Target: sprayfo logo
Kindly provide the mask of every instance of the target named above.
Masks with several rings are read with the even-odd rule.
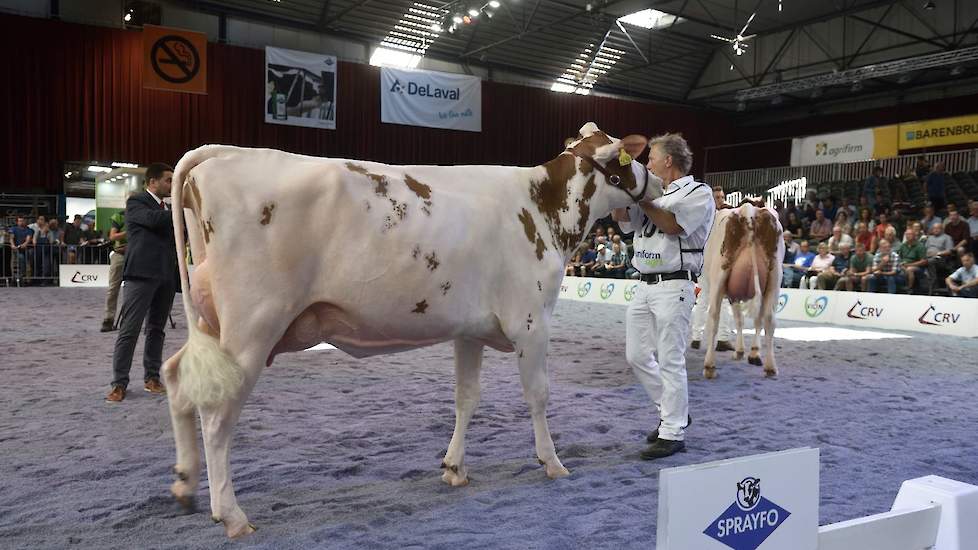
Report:
[[[804,303],[805,312],[808,317],[815,318],[821,315],[827,308],[828,300],[828,296],[822,296],[813,299],[813,296],[807,296]]]
[[[606,285],[602,284],[600,288],[600,297],[604,300],[606,300],[613,294],[615,286],[613,282]]]
[[[577,291],[578,296],[581,298],[585,297],[590,291],[592,285],[590,281],[586,281],[578,284]]]
[[[637,290],[638,284],[632,284],[624,289],[623,294],[625,301],[629,302],[633,299],[635,294]]]
[[[878,319],[882,317],[884,308],[878,307],[871,305],[864,305],[861,301],[857,300],[847,313],[848,318],[865,320],[866,319]]]
[[[76,283],[95,283],[98,279],[98,275],[94,274],[83,274],[79,271],[75,271],[77,272],[71,277],[71,282]]]
[[[703,531],[704,534],[735,550],[755,550],[791,515],[788,511],[762,496],[760,479],[753,477],[747,477],[736,484],[736,500],[715,520]]]
[[[785,292],[779,295],[777,304],[775,306],[775,313],[781,313],[785,308],[788,302],[789,297]]]
[[[937,310],[935,306],[932,304],[925,312],[921,314],[918,320],[919,324],[934,326],[940,326],[955,325],[959,320],[961,315],[956,313],[941,312]]]
[[[434,87],[430,84],[419,84],[415,82],[407,82],[406,86],[399,79],[395,79],[393,84],[390,89],[390,92],[411,96],[416,96],[434,99],[444,99],[457,101],[460,97],[460,88],[442,88]]]

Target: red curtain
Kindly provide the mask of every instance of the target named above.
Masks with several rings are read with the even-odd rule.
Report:
[[[160,160],[174,165],[183,153],[206,142],[269,147],[305,154],[374,160],[400,164],[486,164],[535,165],[554,157],[562,148],[564,137],[573,136],[584,122],[593,121],[612,135],[682,131],[695,149],[698,170],[704,145],[730,142],[731,128],[725,116],[666,105],[552,93],[541,89],[488,82],[483,83],[483,132],[477,133],[380,124],[379,69],[368,65],[341,62],[338,69],[337,130],[331,132],[264,123],[264,50],[213,44],[208,45],[208,95],[195,95],[142,89],[140,78],[142,49],[140,32],[0,14],[0,35],[8,80],[0,89],[0,102],[7,110],[0,132],[2,161],[0,191],[61,191],[64,161],[127,161],[145,164]]]

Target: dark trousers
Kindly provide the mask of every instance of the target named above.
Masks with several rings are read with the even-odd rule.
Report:
[[[133,355],[140,329],[145,319],[144,367],[144,381],[160,377],[165,324],[170,312],[175,292],[174,283],[148,279],[127,279],[123,288],[123,302],[120,315],[118,335],[113,355],[113,386],[127,387]]]

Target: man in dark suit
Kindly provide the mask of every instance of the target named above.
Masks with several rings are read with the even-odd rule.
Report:
[[[114,348],[112,389],[106,398],[106,402],[120,402],[125,398],[134,350],[140,329],[146,320],[146,334],[144,350],[144,391],[156,394],[166,393],[160,381],[165,322],[170,312],[178,282],[176,268],[177,262],[171,212],[162,199],[170,196],[172,181],[172,168],[162,163],[155,163],[146,168],[146,189],[128,198],[125,214],[128,242],[123,271],[124,289],[118,336]]]

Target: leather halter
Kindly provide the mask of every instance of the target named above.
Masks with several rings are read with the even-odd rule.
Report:
[[[577,153],[571,148],[566,148],[564,152],[569,152],[574,156],[578,157],[586,161],[596,170],[605,176],[606,180],[609,184],[625,193],[636,203],[640,202],[644,196],[648,186],[649,180],[648,173],[646,170],[644,184],[641,191],[637,196],[633,196],[629,191],[622,186],[621,177],[616,174],[610,174],[605,167],[598,162],[590,155]]]

